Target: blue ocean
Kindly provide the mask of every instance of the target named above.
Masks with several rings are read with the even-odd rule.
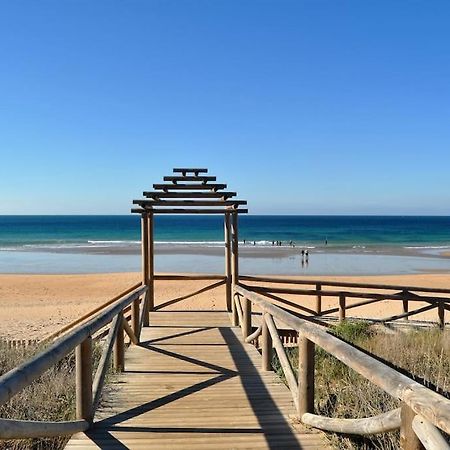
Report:
[[[291,241],[299,245],[341,247],[366,246],[445,247],[450,245],[450,216],[441,217],[429,216],[310,216],[276,215],[244,215],[240,217],[239,238],[260,245],[268,245],[277,240],[287,243]],[[117,215],[97,216],[0,216],[0,248],[4,250],[35,247],[43,249],[47,247],[58,246],[134,243],[140,240],[140,228],[139,217],[131,215],[121,216]],[[186,243],[208,243],[223,242],[223,216],[173,216],[165,215],[155,217],[155,240],[161,243],[181,242]]]
[[[244,215],[239,217],[240,264],[242,273],[317,275],[396,274],[426,272],[450,272],[450,259],[446,254],[450,249],[450,217],[422,216],[300,216],[275,215]],[[0,216],[0,273],[76,273],[140,271],[140,217],[132,215],[110,215],[106,216]],[[156,270],[167,272],[210,272],[223,273],[223,216],[176,216],[162,215],[155,218]],[[302,264],[299,251],[303,248],[311,252],[308,264]],[[281,241],[281,246],[273,246],[274,241]]]

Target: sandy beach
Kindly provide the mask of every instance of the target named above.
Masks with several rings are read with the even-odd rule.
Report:
[[[115,273],[110,274],[60,275],[46,275],[0,274],[0,339],[40,339],[50,334],[121,292],[140,280],[140,273]],[[193,310],[224,309],[224,290],[223,286],[188,299],[179,301],[175,299],[213,283],[212,281],[156,281],[155,286],[156,305],[171,302],[166,308],[171,310],[188,309]],[[314,279],[414,286],[450,288],[450,274],[418,274],[414,275],[319,277]],[[383,301],[348,311],[348,316],[365,317],[383,317],[401,312],[401,301]],[[290,297],[310,307],[314,306],[314,297]],[[424,320],[436,320],[436,311],[432,310],[415,317]],[[323,309],[337,305],[337,298],[323,298]],[[419,302],[413,302],[409,309],[423,304]],[[283,298],[290,299],[285,294]]]

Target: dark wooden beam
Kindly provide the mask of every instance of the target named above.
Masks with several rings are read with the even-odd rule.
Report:
[[[143,194],[145,197],[152,198],[222,198],[227,199],[235,196],[238,194],[235,192],[225,191],[219,192],[172,192],[144,191]]]
[[[207,183],[209,181],[216,181],[216,177],[214,176],[189,176],[185,175],[187,176],[164,176],[163,180],[166,181],[170,181],[174,183],[189,181],[199,181],[203,183]]]
[[[155,214],[224,214],[228,212],[243,213],[248,213],[248,209],[229,209],[225,208],[221,209],[197,209],[199,208],[191,209],[180,208],[164,209],[156,209],[148,208],[150,209],[138,208],[134,208],[130,210],[133,213],[137,213],[142,214],[150,211]]]
[[[208,171],[208,169],[204,168],[174,168],[173,171],[175,173],[207,173]]]
[[[225,184],[153,184],[153,189],[160,189],[164,191],[173,190],[210,190],[217,191],[221,189],[226,189],[227,185]]]
[[[144,206],[179,206],[183,207],[196,206],[208,207],[215,206],[229,206],[246,205],[248,201],[242,200],[211,200],[213,201],[205,200],[166,200],[166,201],[146,199],[136,199],[138,200],[133,200],[133,204]]]

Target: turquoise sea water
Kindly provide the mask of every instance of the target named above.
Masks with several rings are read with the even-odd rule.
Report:
[[[300,275],[355,275],[416,273],[429,271],[450,272],[450,259],[439,257],[440,252],[450,248],[450,217],[334,216],[249,216],[240,217],[240,261],[241,273],[289,274]],[[140,220],[138,216],[0,216],[0,273],[74,273],[140,271]],[[164,272],[208,272],[223,273],[223,216],[158,216],[155,223],[156,253],[155,269]],[[309,248],[310,256],[307,265],[301,259],[300,248]],[[282,248],[272,246],[272,241],[282,241]]]
[[[245,239],[258,245],[271,245],[273,240],[280,240],[286,243],[292,241],[298,245],[317,246],[327,245],[333,247],[374,246],[433,247],[450,246],[450,217],[396,216],[280,216],[244,215],[240,219],[240,240]],[[140,238],[140,230],[139,217],[131,215],[125,216],[0,216],[0,249],[46,248],[70,246],[123,245],[137,243]],[[207,243],[211,244],[223,242],[223,218],[219,216],[157,216],[155,226],[155,240],[162,243],[178,242],[183,243]]]

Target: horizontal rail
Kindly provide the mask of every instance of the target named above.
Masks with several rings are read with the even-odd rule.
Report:
[[[42,342],[47,342],[54,339],[65,332],[86,320],[106,307],[122,298],[142,285],[142,282],[139,282],[102,304],[85,314],[79,318],[63,327],[45,338]]]
[[[363,435],[366,436],[382,433],[394,431],[400,428],[401,423],[400,408],[375,416],[367,418],[353,419],[331,418],[310,413],[306,413],[302,415],[301,420],[304,424],[320,429],[324,431],[347,434]]]
[[[265,300],[255,292],[250,291],[239,285],[234,285],[234,291],[257,305],[264,312],[268,313],[278,320],[301,333],[304,337],[322,348],[368,380],[382,389],[393,397],[401,400],[411,408],[415,413],[420,415],[445,432],[450,434],[450,400],[415,381],[360,350],[332,335],[323,329],[295,316]]]
[[[369,293],[353,291],[329,291],[313,289],[282,288],[274,287],[251,286],[240,283],[244,288],[257,292],[263,292],[278,293],[298,295],[311,295],[309,296],[318,295],[332,297],[338,297],[341,295],[351,298],[360,298],[384,300],[395,300],[424,301],[433,301],[437,303],[441,301],[446,302],[450,301],[450,298],[446,297],[434,297],[419,296],[407,293],[401,295],[397,294],[373,293]]]
[[[25,387],[30,384],[44,372],[53,365],[59,361],[87,338],[103,327],[108,323],[128,305],[147,291],[148,286],[142,286],[131,293],[117,303],[112,305],[95,317],[57,340],[46,349],[31,359],[23,363],[0,377],[0,405],[6,402]]]
[[[0,433],[1,439],[19,439],[44,437],[54,437],[74,434],[80,432],[86,431],[90,425],[88,421],[84,420],[80,420],[57,422],[47,422],[7,419],[0,418]]]
[[[176,274],[154,274],[154,280],[184,280],[188,281],[193,280],[191,281],[198,280],[226,280],[226,277],[222,275],[208,274],[182,274],[184,275]]]
[[[321,280],[296,279],[272,277],[256,276],[248,276],[240,275],[239,280],[245,281],[264,282],[271,283],[288,284],[311,285],[315,285],[319,284],[323,286],[358,288],[364,288],[386,290],[409,291],[435,293],[439,293],[450,294],[450,289],[412,286],[366,283],[340,282]]]
[[[412,423],[412,427],[415,433],[421,442],[424,446],[426,450],[449,450],[450,446],[436,427],[426,420],[418,416],[415,416]]]

